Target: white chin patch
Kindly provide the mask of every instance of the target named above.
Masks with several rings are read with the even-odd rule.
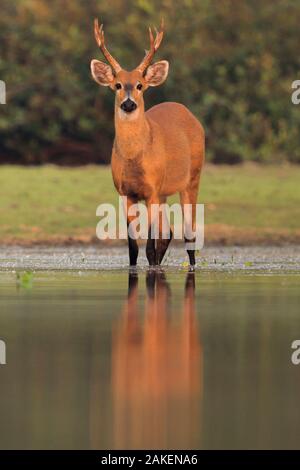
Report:
[[[139,108],[135,109],[135,110],[129,113],[128,113],[124,111],[120,108],[118,110],[119,118],[125,121],[131,121],[137,119],[137,118],[139,114]]]

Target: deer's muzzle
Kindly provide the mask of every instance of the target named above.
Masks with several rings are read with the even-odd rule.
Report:
[[[122,102],[121,107],[122,110],[128,113],[129,113],[137,109],[137,106],[135,102],[128,98],[127,100]]]

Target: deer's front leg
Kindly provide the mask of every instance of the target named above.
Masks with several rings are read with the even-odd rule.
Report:
[[[156,244],[156,264],[159,265],[162,263],[164,257],[172,238],[173,234],[168,221],[166,214],[164,205],[166,204],[166,197],[160,197],[160,206],[159,213],[157,218],[158,228],[158,233],[159,235]]]
[[[148,216],[148,239],[146,249],[146,254],[150,265],[160,265],[164,257],[172,237],[172,231],[170,228],[165,212],[165,208],[160,205],[166,203],[166,198],[162,197],[155,197],[147,202]]]
[[[156,218],[156,214],[155,205],[159,204],[159,197],[153,197],[146,200],[148,219],[148,237],[146,247],[146,255],[150,266],[155,266],[157,263],[156,256],[155,239],[154,235],[156,231],[155,228],[155,224],[157,223]]]
[[[128,214],[129,210],[132,205],[137,203],[137,201],[129,197],[128,197],[124,200],[123,198],[123,200],[127,223],[127,230],[128,240],[129,256],[130,266],[136,266],[137,262],[138,254],[139,250],[137,242],[130,230],[130,224],[135,218],[135,216],[131,215]]]

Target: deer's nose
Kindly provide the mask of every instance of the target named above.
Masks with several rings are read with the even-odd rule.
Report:
[[[137,108],[137,106],[135,102],[128,98],[128,99],[121,104],[121,109],[126,112],[129,113],[133,111]]]

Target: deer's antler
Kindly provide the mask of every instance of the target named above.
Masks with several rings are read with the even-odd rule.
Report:
[[[155,34],[156,32],[155,40],[152,32],[151,27],[149,27],[150,47],[149,51],[146,51],[146,54],[139,66],[136,69],[143,73],[150,64],[152,60],[154,55],[160,46],[161,43],[163,38],[164,32],[164,22],[162,18],[159,32],[155,27]]]
[[[103,54],[116,73],[123,69],[122,68],[119,64],[112,56],[107,49],[105,45],[104,33],[103,28],[103,24],[99,25],[99,24],[97,17],[94,21],[94,32],[96,41]]]

